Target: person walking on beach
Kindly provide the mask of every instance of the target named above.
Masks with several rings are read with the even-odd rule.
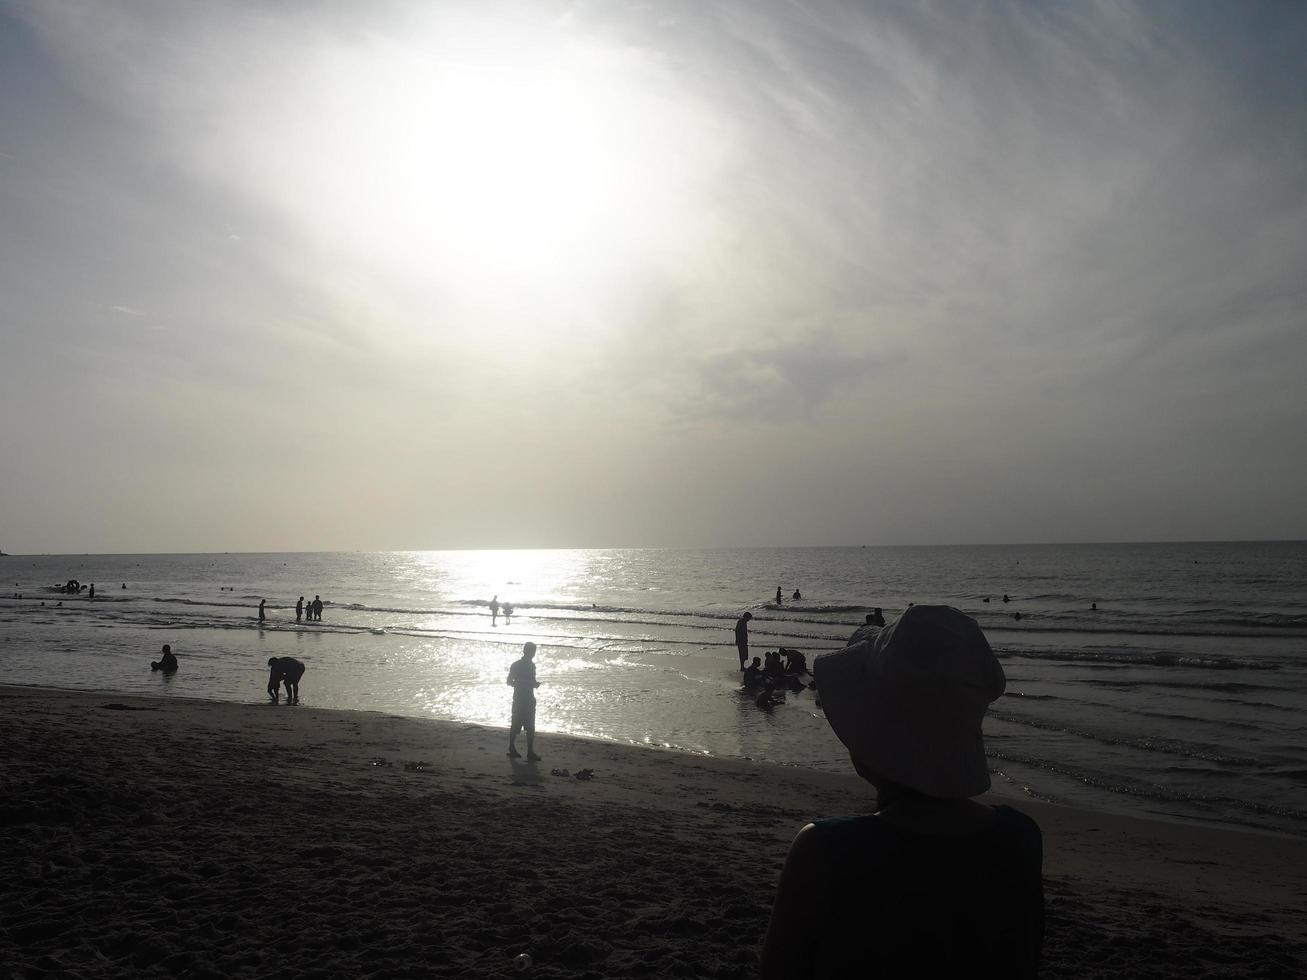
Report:
[[[315,595],[315,598],[312,604],[313,619],[316,621],[321,621],[322,616],[323,604],[319,595]]]
[[[516,739],[519,732],[525,729],[527,742],[527,761],[540,761],[541,757],[534,752],[535,711],[536,705],[535,689],[541,685],[536,679],[536,670],[534,660],[537,648],[535,643],[527,641],[524,646],[522,657],[510,666],[507,683],[514,688],[508,749],[507,755],[511,758],[521,758],[516,746]]]
[[[268,660],[270,674],[267,689],[273,704],[279,704],[279,685],[284,684],[286,690],[287,704],[298,704],[298,683],[305,671],[305,665],[297,659],[290,657],[273,657]]]
[[[497,625],[497,618],[499,613],[500,605],[497,598],[497,594],[495,594],[489,604],[489,608],[492,614],[492,626]]]
[[[296,621],[300,622],[302,618],[304,609],[304,597],[300,596],[296,605]]]
[[[1016,978],[1037,977],[1043,941],[1042,835],[1036,822],[1016,809],[973,800],[991,787],[982,734],[983,715],[1005,689],[1004,671],[975,620],[948,606],[913,606],[870,639],[816,658],[813,666],[828,723],[848,751],[855,771],[878,790],[873,814],[820,820],[802,827],[792,844],[782,870],[760,965],[763,979],[861,977],[871,968],[883,976],[960,976],[979,973]]]
[[[258,608],[258,621],[262,624],[265,620],[265,607],[266,599],[261,599]]]
[[[752,618],[751,612],[746,611],[734,626],[735,639],[740,665],[740,670],[744,671],[748,658],[748,623]]]

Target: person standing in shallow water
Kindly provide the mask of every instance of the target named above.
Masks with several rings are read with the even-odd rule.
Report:
[[[752,618],[751,613],[746,611],[734,626],[735,642],[740,664],[740,670],[744,671],[748,658],[748,623]]]
[[[497,598],[497,594],[496,593],[488,605],[492,615],[492,626],[497,625],[497,618],[499,613],[500,605]]]
[[[304,608],[304,597],[300,596],[296,605],[296,621],[300,622],[302,619]]]
[[[541,685],[536,679],[534,659],[537,648],[535,642],[526,642],[523,649],[523,656],[511,665],[508,675],[507,683],[514,688],[508,748],[507,755],[511,758],[521,758],[516,746],[516,737],[525,728],[527,741],[527,761],[540,761],[541,757],[534,752],[535,716],[536,701],[535,690]]]
[[[258,608],[258,621],[262,624],[265,620],[265,606],[266,600],[261,598]]]
[[[320,621],[322,616],[323,604],[319,596],[315,594],[315,598],[312,604],[313,619],[316,621]]]

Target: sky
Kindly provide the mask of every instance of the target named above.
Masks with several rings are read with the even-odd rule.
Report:
[[[11,553],[986,543],[1307,538],[1307,30],[1307,5],[1276,2],[1089,3],[524,2],[0,0],[0,548]]]

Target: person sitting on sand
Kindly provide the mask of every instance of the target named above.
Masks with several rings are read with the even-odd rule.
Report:
[[[766,677],[772,681],[783,680],[785,672],[779,652],[771,651],[764,654],[764,665],[763,670]]]
[[[537,648],[535,642],[526,642],[523,649],[523,656],[510,666],[507,683],[514,688],[511,717],[508,756],[512,758],[521,758],[516,746],[517,735],[523,728],[526,732],[528,761],[540,761],[541,757],[534,752],[535,710],[536,706],[535,689],[541,685],[536,679],[534,660]]]
[[[305,671],[305,665],[297,659],[290,657],[273,657],[268,660],[270,674],[267,689],[273,704],[279,704],[279,685],[284,683],[288,704],[298,704],[298,683]]]
[[[745,668],[743,676],[743,686],[746,688],[751,688],[757,685],[761,681],[763,674],[760,658],[754,657],[750,665]]]
[[[178,668],[178,661],[172,652],[169,644],[162,645],[162,654],[159,660],[151,663],[151,667],[152,671],[161,671],[166,674],[174,673]]]
[[[1043,937],[1042,836],[1036,823],[1017,809],[972,800],[991,787],[982,734],[983,715],[1006,688],[1003,670],[976,622],[951,606],[915,606],[869,640],[817,658],[813,664],[827,721],[848,750],[855,770],[877,789],[877,808],[871,814],[822,820],[805,826],[792,843],[782,871],[760,967],[762,978],[837,978],[866,975],[870,969],[883,976],[1037,976]]]

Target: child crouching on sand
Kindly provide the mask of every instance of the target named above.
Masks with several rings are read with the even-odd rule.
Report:
[[[948,606],[914,606],[872,638],[816,659],[813,667],[828,722],[850,753],[855,770],[877,788],[877,806],[873,814],[822,820],[804,826],[793,842],[783,868],[762,959],[763,978],[839,978],[874,974],[887,977],[989,975],[1024,978],[1037,976],[1043,936],[1042,836],[1033,820],[1016,810],[971,799],[991,787],[980,725],[988,705],[1003,693],[1006,677],[975,620]]]

